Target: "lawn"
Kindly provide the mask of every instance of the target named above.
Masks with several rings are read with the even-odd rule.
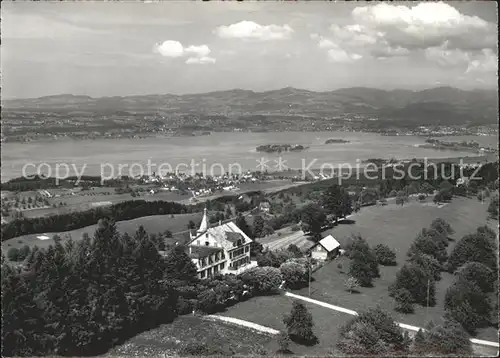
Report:
[[[180,214],[174,215],[173,219],[170,215],[161,215],[147,216],[135,219],[122,221],[117,222],[117,228],[119,232],[133,235],[138,228],[142,225],[148,233],[154,233],[163,232],[167,229],[175,233],[187,230],[187,224],[192,219],[196,224],[201,220],[203,213],[199,212],[200,213]],[[83,234],[87,233],[92,237],[96,229],[97,225],[93,225],[65,232],[53,233],[44,233],[52,239],[44,240],[36,238],[43,234],[34,234],[26,235],[10,239],[2,242],[2,251],[6,251],[11,247],[20,247],[26,244],[30,246],[36,245],[40,247],[47,247],[54,244],[52,237],[56,234],[62,238],[63,243],[66,239],[67,235],[71,235],[71,238],[76,241],[81,239]]]
[[[163,325],[157,328],[142,333],[134,337],[123,344],[115,347],[102,357],[121,356],[160,356],[164,357],[169,356],[174,356],[184,344],[209,344],[217,347],[230,348],[236,355],[249,355],[265,351],[272,356],[273,338],[247,329],[219,322],[215,322],[204,320],[198,317],[188,316],[180,316],[173,323]]]
[[[225,312],[218,314],[226,316],[242,319],[282,331],[286,330],[283,320],[283,316],[291,311],[293,299],[281,295],[276,296],[268,296],[256,297],[244,302],[241,302],[231,307],[227,308]],[[313,330],[319,339],[319,343],[310,347],[294,344],[291,345],[291,349],[295,355],[323,356],[328,355],[333,351],[338,340],[338,328],[350,320],[352,316],[316,305],[304,302],[304,303],[312,315],[315,326]],[[278,347],[275,341],[274,342],[274,352]]]
[[[391,204],[384,207],[365,207],[351,219],[355,222],[351,224],[341,224],[323,233],[323,237],[331,233],[343,246],[352,234],[360,234],[372,246],[379,244],[387,244],[396,251],[398,265],[394,267],[380,267],[381,277],[374,281],[374,288],[360,288],[359,293],[351,294],[345,290],[344,283],[347,278],[348,259],[341,257],[334,260],[315,272],[314,276],[315,280],[311,285],[312,298],[358,311],[378,305],[390,311],[399,322],[421,326],[431,319],[439,322],[444,314],[444,296],[453,279],[452,274],[442,273],[442,279],[436,285],[436,305],[427,309],[417,305],[414,314],[408,315],[399,314],[393,310],[395,302],[388,296],[388,286],[393,283],[397,272],[406,260],[406,254],[412,242],[422,228],[428,227],[435,218],[441,217],[450,223],[455,232],[452,238],[456,241],[450,243],[449,248],[450,252],[457,240],[465,235],[475,231],[478,226],[484,225],[487,221],[487,204],[483,204],[475,199],[455,198],[451,203],[440,208],[429,205],[423,205],[414,201],[402,207]],[[486,329],[479,332],[478,338],[490,340],[495,340],[497,335],[494,329]],[[299,290],[298,294],[307,295],[308,289]],[[490,220],[489,224],[493,229],[498,223]],[[342,264],[342,270],[337,266]]]

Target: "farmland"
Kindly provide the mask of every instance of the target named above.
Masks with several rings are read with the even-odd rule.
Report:
[[[157,328],[142,333],[132,338],[123,344],[116,347],[101,357],[128,356],[174,356],[184,344],[202,344],[215,347],[220,348],[229,353],[241,355],[247,355],[263,353],[272,354],[276,348],[274,348],[273,341],[271,337],[242,328],[218,322],[209,322],[198,317],[188,316],[180,316],[173,323],[163,325]]]

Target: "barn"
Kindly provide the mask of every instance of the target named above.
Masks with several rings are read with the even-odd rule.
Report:
[[[337,256],[340,248],[340,244],[333,236],[329,235],[322,239],[310,249],[311,257],[318,260],[325,261],[333,258]]]

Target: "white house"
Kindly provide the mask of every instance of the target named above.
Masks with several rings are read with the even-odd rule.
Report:
[[[334,258],[337,255],[340,248],[340,244],[333,236],[329,235],[322,239],[315,245],[310,249],[311,257],[315,259],[325,261],[325,260]]]
[[[217,226],[209,227],[206,208],[200,227],[194,235],[191,235],[191,239],[187,247],[188,254],[197,268],[199,279],[208,278],[218,273],[225,274],[239,274],[248,269],[256,266],[256,262],[251,262],[250,257],[250,245],[252,241],[247,235],[232,222],[223,224],[219,223]]]

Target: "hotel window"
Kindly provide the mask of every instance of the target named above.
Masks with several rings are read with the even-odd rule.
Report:
[[[246,246],[245,249],[245,253],[248,252],[249,252],[250,247],[248,246]]]
[[[225,266],[225,263],[221,263],[220,266],[220,270],[223,270]]]
[[[205,241],[205,246],[209,246],[209,241]]]
[[[221,252],[221,259],[225,259],[225,255],[224,252]]]
[[[201,271],[200,274],[200,278],[205,278],[205,271]]]
[[[200,240],[197,240],[197,246],[200,246]]]

